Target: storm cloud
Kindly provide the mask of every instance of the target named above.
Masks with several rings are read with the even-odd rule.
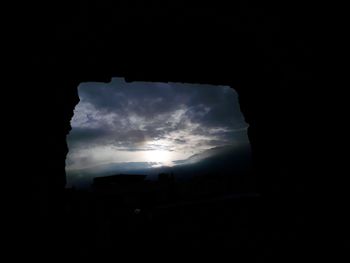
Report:
[[[157,151],[168,155],[167,160],[162,160],[163,164],[170,165],[176,161],[187,158],[192,155],[211,148],[221,146],[239,144],[247,141],[246,130],[247,126],[240,111],[237,94],[234,90],[226,86],[219,86],[192,84],[139,82],[126,83],[123,78],[113,78],[110,83],[82,83],[78,88],[80,100],[74,111],[74,116],[71,122],[72,130],[68,137],[69,152],[67,160],[67,170],[84,168],[105,163],[115,162],[149,162],[158,161],[147,157],[147,152]]]

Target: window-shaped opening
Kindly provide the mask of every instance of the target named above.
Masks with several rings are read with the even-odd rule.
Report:
[[[251,174],[252,169],[250,145],[247,135],[247,125],[240,110],[237,94],[234,89],[228,86],[176,83],[136,82],[127,83],[123,78],[113,78],[110,83],[81,83],[78,88],[80,100],[74,111],[74,115],[71,123],[72,129],[67,139],[69,150],[66,162],[67,188],[87,189],[91,192],[104,191],[126,196],[129,192],[133,192],[133,197],[127,196],[133,203],[149,201],[156,203],[174,203],[189,199],[217,197],[240,193],[249,193],[254,190]],[[144,196],[154,196],[148,199]]]

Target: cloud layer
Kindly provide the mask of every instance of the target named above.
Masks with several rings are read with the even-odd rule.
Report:
[[[215,147],[243,142],[247,141],[246,130],[247,126],[240,111],[236,92],[231,88],[224,86],[198,85],[194,84],[137,82],[127,83],[121,78],[115,78],[109,83],[82,83],[79,87],[80,102],[77,106],[71,123],[72,130],[68,137],[69,152],[67,162],[67,169],[78,169],[113,162],[150,162],[157,161],[157,154],[147,154],[153,152],[158,153],[158,157],[167,155],[167,158],[162,160],[163,164],[171,165],[172,161],[183,159],[207,149]]]

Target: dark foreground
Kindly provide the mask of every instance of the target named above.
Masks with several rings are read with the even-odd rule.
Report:
[[[277,208],[258,194],[250,194],[232,195],[173,203],[148,207],[139,208],[120,204],[117,200],[104,195],[82,192],[68,193],[66,201],[63,219],[65,227],[64,231],[60,233],[64,241],[64,255],[71,257],[104,259],[108,258],[118,260],[122,258],[135,259],[160,259],[169,260],[179,257],[193,256],[197,258],[204,258],[210,255],[219,258],[229,256],[232,260],[256,262],[261,262],[270,256],[279,258],[283,261],[294,260],[304,249],[308,250],[307,239],[305,232],[303,218],[293,213],[292,208],[281,207]]]

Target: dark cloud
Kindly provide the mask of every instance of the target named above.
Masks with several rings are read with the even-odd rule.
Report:
[[[240,125],[244,124],[239,108],[238,103],[231,103],[238,101],[237,95],[235,91],[223,86],[217,86],[174,83],[149,83],[139,82],[127,83],[123,80],[119,78],[114,78],[111,83],[104,84],[98,83],[85,83],[80,86],[79,93],[83,101],[93,104],[102,112],[118,112],[122,115],[131,114],[142,116],[147,119],[153,119],[155,115],[160,115],[175,111],[181,106],[187,107],[186,115],[194,122],[199,121],[204,122],[208,125],[216,126],[219,123],[229,125],[233,124]],[[203,115],[205,109],[209,110],[207,114]]]
[[[173,140],[177,143],[182,144],[184,144],[188,142],[184,139],[177,139]]]
[[[76,146],[74,147],[81,146],[78,144],[82,143],[89,142],[90,146],[92,144],[96,144],[103,143],[106,137],[110,136],[110,132],[107,130],[100,129],[96,128],[91,128],[75,127],[73,132],[70,133],[69,140],[71,146]]]

